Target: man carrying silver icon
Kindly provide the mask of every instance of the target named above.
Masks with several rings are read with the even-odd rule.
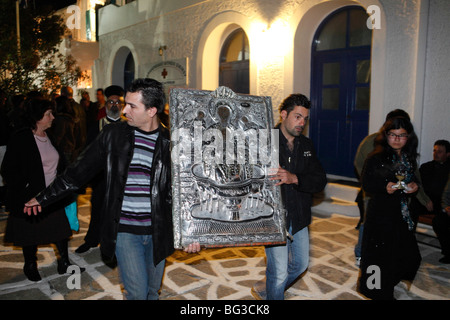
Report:
[[[239,94],[226,87],[220,87],[213,91],[176,88],[171,89],[170,98],[172,153],[172,178],[174,241],[175,248],[181,248],[197,242],[204,247],[244,246],[282,244],[286,243],[285,212],[282,203],[280,186],[275,186],[276,182],[270,179],[269,173],[271,168],[279,168],[278,145],[278,130],[273,128],[273,113],[270,97],[255,96]]]
[[[284,300],[284,291],[307,269],[309,262],[309,237],[308,226],[311,222],[311,211],[312,195],[323,190],[327,183],[326,174],[320,162],[317,157],[311,140],[302,134],[309,117],[309,111],[311,107],[310,101],[303,94],[291,94],[280,105],[281,122],[276,126],[281,132],[279,136],[279,160],[280,166],[271,179],[278,180],[277,185],[281,186],[282,199],[287,213],[286,226],[290,235],[285,245],[266,246],[265,250],[267,259],[266,280],[257,282],[252,289],[252,293],[257,299],[278,300]]]
[[[97,173],[104,169],[105,180],[105,195],[101,215],[102,224],[100,242],[102,255],[111,259],[116,256],[121,280],[124,286],[127,300],[158,300],[158,291],[161,285],[166,257],[173,253],[171,176],[170,143],[168,130],[159,124],[157,114],[164,110],[165,96],[162,84],[155,79],[135,79],[127,90],[123,113],[128,121],[113,123],[106,126],[71,167],[55,179],[54,183],[25,204],[24,213],[39,215],[42,208],[48,205],[68,192],[78,189],[90,180]],[[195,252],[200,249],[198,244],[191,244],[185,248],[187,252]]]

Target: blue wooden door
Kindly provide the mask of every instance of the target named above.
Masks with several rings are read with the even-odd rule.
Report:
[[[358,145],[368,132],[368,120],[370,105],[370,45],[349,46],[350,34],[342,35],[342,44],[336,48],[317,50],[319,44],[320,34],[313,45],[312,62],[311,95],[312,106],[310,125],[310,135],[315,144],[318,156],[325,168],[328,174],[350,177],[355,177],[354,172],[353,161]],[[346,10],[339,10],[340,23],[349,23],[351,16],[350,12],[354,6]],[[345,32],[350,33],[347,26]]]

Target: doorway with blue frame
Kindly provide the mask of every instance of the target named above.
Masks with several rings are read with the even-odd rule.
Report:
[[[368,123],[370,107],[371,46],[372,36],[372,30],[367,28],[366,22],[368,18],[366,11],[360,6],[349,6],[337,10],[328,16],[321,24],[317,30],[313,40],[311,58],[311,100],[312,104],[310,126],[310,136],[314,142],[318,156],[326,170],[327,174],[344,177],[355,178],[353,161],[358,145],[368,133]]]

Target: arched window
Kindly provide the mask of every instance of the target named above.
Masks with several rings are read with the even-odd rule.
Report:
[[[318,36],[314,42],[316,51],[332,50],[337,49],[350,49],[355,47],[370,46],[372,34],[370,29],[366,27],[366,22],[368,17],[366,12],[361,8],[353,8],[351,9],[341,11],[333,15],[322,27]]]
[[[248,39],[243,29],[237,29],[228,36],[223,45],[220,56],[219,85],[222,86],[226,86],[238,93],[249,94],[249,46]]]

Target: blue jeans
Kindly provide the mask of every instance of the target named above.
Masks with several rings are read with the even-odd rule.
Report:
[[[136,235],[128,233],[119,232],[117,236],[116,249],[116,255],[119,272],[120,277],[124,286],[125,292],[125,296],[127,300],[158,300],[159,297],[158,292],[160,288],[164,271],[165,264],[165,260],[161,261],[155,268],[153,261],[153,244],[151,235]]]
[[[266,247],[265,251],[267,260],[266,277],[266,300],[284,300],[284,290],[288,287],[306,270],[309,264],[309,234],[308,227],[305,227],[293,235],[293,241],[288,239],[286,245],[274,246]],[[260,295],[264,297],[264,292]]]

